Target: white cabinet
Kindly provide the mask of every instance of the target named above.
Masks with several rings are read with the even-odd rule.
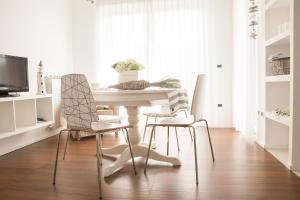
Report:
[[[6,138],[42,127],[48,126],[54,123],[53,104],[52,99],[52,95],[24,95],[26,96],[14,97],[0,98],[0,139]]]
[[[260,21],[261,29],[260,55],[261,59],[259,73],[260,79],[258,85],[262,86],[259,99],[258,126],[257,142],[272,154],[287,167],[292,170],[300,171],[300,94],[298,94],[300,90],[300,17],[299,10],[300,12],[300,1],[296,0],[262,0],[260,6],[262,13]],[[290,73],[276,76],[272,70],[272,66],[268,60],[268,57],[277,53],[282,53],[290,56]],[[274,111],[278,108],[283,108],[290,107],[290,117],[277,115]]]

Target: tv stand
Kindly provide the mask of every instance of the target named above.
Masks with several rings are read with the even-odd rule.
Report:
[[[9,92],[5,93],[1,93],[0,91],[0,98],[11,97],[18,97],[21,95],[18,93],[7,93]]]
[[[53,100],[51,94],[47,94],[43,95],[24,95],[17,97],[12,97],[0,98],[0,140],[30,131],[51,125],[54,123],[54,119]],[[43,121],[39,120],[43,118]]]

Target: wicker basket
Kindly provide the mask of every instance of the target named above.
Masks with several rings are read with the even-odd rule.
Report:
[[[283,58],[270,61],[270,63],[272,75],[285,75],[290,74],[290,59],[288,56],[287,58]]]

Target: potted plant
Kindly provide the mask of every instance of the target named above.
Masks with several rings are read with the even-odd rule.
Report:
[[[144,66],[137,62],[133,59],[128,59],[125,61],[121,61],[114,64],[111,67],[118,72],[118,82],[120,83],[129,81],[138,80],[138,72],[143,69],[144,69]]]

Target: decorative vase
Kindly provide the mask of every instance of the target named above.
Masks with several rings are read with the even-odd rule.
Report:
[[[38,86],[37,91],[37,95],[41,95],[46,94],[45,85],[45,80],[43,74],[43,65],[41,60],[39,64],[38,66],[39,66],[37,74],[37,82]]]
[[[118,82],[120,83],[130,81],[138,80],[139,76],[138,78],[138,71],[122,71],[124,72],[119,72],[118,75]]]

